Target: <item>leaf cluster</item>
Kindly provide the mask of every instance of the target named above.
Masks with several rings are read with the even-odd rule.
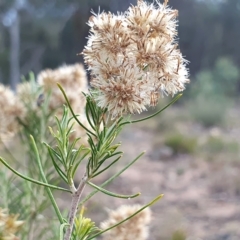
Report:
[[[79,147],[75,146],[81,138],[77,138],[72,142],[70,142],[69,138],[73,130],[74,123],[72,118],[69,117],[69,111],[67,107],[64,107],[63,117],[62,117],[61,121],[56,117],[57,130],[55,133],[51,127],[49,128],[52,135],[57,142],[56,147],[52,147],[46,143],[45,144],[48,150],[49,155],[52,161],[54,167],[61,178],[69,185],[73,184],[72,180],[79,165],[85,157],[89,154],[89,150],[82,145]]]

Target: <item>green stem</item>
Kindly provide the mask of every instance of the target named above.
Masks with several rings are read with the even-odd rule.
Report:
[[[60,230],[60,240],[63,240],[64,238],[64,228],[70,225],[67,223],[63,223],[62,225],[61,223]]]
[[[104,183],[100,185],[100,187],[104,187],[105,186],[112,181],[117,177],[120,175],[134,163],[143,155],[146,153],[144,152],[143,152],[139,155],[127,165],[120,171],[104,182]],[[80,202],[80,205],[82,205],[93,196],[100,190],[95,190],[92,192],[87,196]]]
[[[6,161],[1,158],[3,157],[0,157],[0,162],[1,162],[10,170],[18,176],[26,180],[42,186],[43,186],[57,190],[65,191],[66,192],[70,192],[71,194],[71,191],[67,189],[59,187],[52,185],[42,182],[36,180],[28,177],[20,173],[11,167]]]
[[[48,183],[46,178],[42,167],[40,158],[38,150],[34,139],[32,135],[30,135],[30,136],[32,143],[34,152],[37,159],[37,162],[40,172],[43,182],[47,184]],[[61,224],[65,223],[64,222],[64,220],[59,209],[55,200],[51,191],[49,187],[47,187],[46,190],[50,200],[53,206],[56,213]]]
[[[168,104],[166,106],[155,113],[147,117],[140,119],[131,121],[127,121],[120,124],[120,126],[124,126],[123,125],[135,123],[147,120],[154,117],[159,114],[167,108],[178,100],[182,95],[183,94],[180,94],[178,95]]]

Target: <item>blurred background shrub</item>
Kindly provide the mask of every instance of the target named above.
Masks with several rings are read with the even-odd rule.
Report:
[[[223,58],[218,59],[214,67],[210,70],[211,69],[202,70],[196,75],[194,84],[190,87],[189,94],[190,101],[187,101],[187,106],[189,109],[190,114],[192,118],[207,127],[222,124],[224,121],[229,109],[232,107],[233,101],[237,97],[239,89],[238,89],[240,74],[240,72],[237,67],[231,59],[223,57]]]
[[[165,141],[165,145],[169,147],[173,150],[174,154],[185,153],[191,154],[192,152],[193,154],[196,149],[197,145],[197,139],[192,137],[189,137],[187,136],[176,132],[176,133],[166,136]]]
[[[121,136],[127,143],[126,148],[134,157],[140,149],[147,149],[150,154],[140,162],[138,168],[130,174],[119,180],[118,185],[112,185],[112,191],[116,188],[123,190],[123,186],[127,186],[135,191],[137,183],[145,193],[154,195],[162,192],[166,195],[160,206],[154,209],[155,218],[152,235],[159,240],[207,239],[211,240],[230,239],[240,239],[239,221],[240,167],[239,149],[240,139],[240,126],[239,121],[240,115],[239,102],[240,80],[240,33],[239,29],[240,17],[240,0],[169,0],[169,5],[173,8],[179,10],[179,45],[182,53],[190,62],[189,66],[191,84],[187,85],[187,90],[181,100],[146,125],[140,123],[134,126],[134,134],[125,133]],[[91,14],[91,9],[97,13],[100,5],[100,10],[116,12],[125,10],[131,3],[135,4],[137,0],[57,0],[9,0],[0,2],[0,82],[15,87],[21,75],[27,75],[30,70],[37,74],[44,68],[55,68],[65,63],[70,64],[82,61],[82,57],[78,55],[83,49],[89,29],[86,24]],[[96,206],[92,211],[93,217],[100,216],[106,203],[106,199],[97,202]],[[158,106],[147,114],[152,113],[167,103],[169,99],[165,98],[160,101]],[[170,214],[173,208],[184,218],[176,222],[176,216]],[[139,138],[144,140],[136,148],[135,141]],[[178,229],[182,229],[182,223],[186,224],[186,232]],[[144,179],[147,168],[151,173]],[[0,188],[5,193],[11,188]],[[68,202],[64,201],[62,205],[63,209]],[[0,174],[2,182],[7,180]],[[118,206],[118,202],[111,202],[114,206]]]

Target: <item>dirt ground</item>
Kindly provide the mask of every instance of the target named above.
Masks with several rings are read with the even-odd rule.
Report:
[[[239,164],[229,166],[225,164],[202,160],[197,156],[186,154],[181,154],[175,155],[170,153],[161,145],[158,147],[153,148],[153,138],[157,137],[154,131],[144,129],[137,125],[133,125],[124,130],[120,137],[120,141],[122,141],[122,148],[125,153],[123,158],[116,167],[112,169],[105,175],[99,177],[95,182],[99,185],[118,170],[137,156],[141,151],[145,150],[146,154],[112,183],[107,188],[108,190],[122,194],[129,194],[141,192],[141,196],[135,199],[127,200],[107,197],[100,193],[89,202],[89,213],[94,220],[98,223],[106,218],[106,208],[110,209],[114,209],[123,204],[146,203],[150,201],[159,194],[163,193],[164,197],[151,208],[153,213],[153,218],[150,230],[150,240],[179,240],[183,239],[192,240],[240,240],[240,182],[238,177],[240,168]],[[173,238],[173,234],[177,232],[181,234],[182,238]]]

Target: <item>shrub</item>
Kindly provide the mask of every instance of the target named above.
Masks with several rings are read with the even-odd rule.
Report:
[[[196,121],[200,123],[204,126],[206,127],[210,127],[215,125],[219,125],[223,124],[228,110],[232,104],[232,101],[228,98],[221,94],[219,95],[211,95],[213,96],[202,94],[200,94],[194,98],[187,106],[191,117]]]
[[[234,141],[226,140],[223,139],[219,136],[210,136],[201,148],[202,152],[206,155],[209,160],[212,160],[217,159],[218,161],[222,159],[223,159],[225,163],[226,160],[231,160],[231,161],[240,159],[239,158],[239,146],[238,142]]]
[[[172,148],[175,154],[184,153],[188,153],[190,154],[194,152],[196,148],[197,144],[197,140],[194,138],[187,137],[179,133],[174,133],[176,134],[171,135],[167,137],[166,137],[165,141],[165,145],[166,145],[171,148]]]
[[[216,63],[214,68],[210,70],[208,69],[204,70],[197,74],[195,83],[191,87],[189,94],[192,100],[187,106],[191,115],[193,119],[199,122],[203,125],[207,127],[222,124],[224,121],[225,115],[227,115],[227,110],[231,107],[232,103],[232,96],[236,96],[238,87],[238,81],[240,77],[240,72],[231,60],[225,57],[219,59]]]
[[[186,240],[187,237],[185,232],[182,230],[178,230],[174,232],[172,236],[172,240]]]

